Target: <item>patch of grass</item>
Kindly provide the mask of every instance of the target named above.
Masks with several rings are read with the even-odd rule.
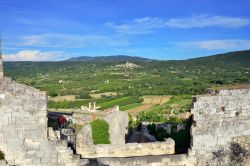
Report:
[[[98,144],[110,144],[109,135],[109,125],[106,121],[101,119],[98,119],[93,121],[89,124],[91,124],[92,132],[92,136],[93,142],[95,145]]]
[[[142,103],[132,103],[134,104],[130,104],[125,106],[120,107],[120,110],[123,111],[129,110],[137,107],[143,105]]]

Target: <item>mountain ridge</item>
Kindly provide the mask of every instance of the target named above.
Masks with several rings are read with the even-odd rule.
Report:
[[[126,62],[124,61],[133,62],[153,62],[151,61],[158,62],[172,62],[179,63],[177,62],[196,63],[198,62],[203,63],[219,63],[242,64],[246,66],[250,65],[250,50],[244,50],[242,51],[235,51],[218,54],[207,56],[205,56],[183,60],[159,60],[141,57],[137,56],[121,55],[99,56],[95,57],[87,56],[73,57],[65,60],[63,61],[70,62],[93,62],[97,61],[102,62]]]
[[[154,59],[152,59],[136,56],[120,55],[110,55],[108,56],[95,56],[97,57],[85,56],[75,57],[64,60],[65,61],[83,61],[87,62],[96,61],[110,61],[114,62],[129,61],[134,61],[132,62],[141,61],[158,61]]]

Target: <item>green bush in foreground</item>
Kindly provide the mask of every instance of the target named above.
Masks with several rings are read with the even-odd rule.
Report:
[[[92,132],[92,136],[93,142],[95,145],[98,144],[110,144],[109,135],[109,127],[108,123],[104,120],[100,119],[97,119],[90,123],[91,124]]]

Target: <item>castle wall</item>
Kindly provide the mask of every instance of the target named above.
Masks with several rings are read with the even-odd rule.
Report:
[[[16,83],[10,79],[5,77],[5,78],[0,80],[0,146],[0,150],[4,152],[7,162],[12,165],[57,165],[79,165],[80,162],[87,162],[87,160],[80,160],[80,156],[73,155],[73,151],[67,147],[67,142],[57,141],[48,141],[47,118],[47,97],[45,92],[42,92],[34,88]]]
[[[225,157],[223,160],[223,164],[232,163],[232,156],[230,160],[230,153],[233,143],[237,143],[243,147],[246,147],[243,142],[238,139],[240,137],[244,138],[244,140],[249,140],[250,136],[250,89],[244,89],[242,90],[224,90],[220,91],[218,95],[214,96],[201,96],[196,98],[196,102],[193,103],[193,109],[190,111],[193,115],[194,123],[191,130],[192,135],[192,139],[191,146],[199,162],[199,165],[220,165],[219,161],[214,160],[219,157],[215,155],[223,152],[224,156],[229,156],[228,158]]]

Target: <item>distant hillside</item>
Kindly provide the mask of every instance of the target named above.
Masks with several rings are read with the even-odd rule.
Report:
[[[138,57],[120,56],[94,57],[85,57],[73,58],[66,61],[52,62],[4,62],[4,72],[5,76],[10,76],[18,82],[27,84],[48,92],[51,96],[55,94],[60,96],[69,95],[76,95],[80,98],[90,98],[89,93],[94,90],[100,93],[113,92],[126,95],[166,95],[189,94],[195,95],[204,93],[209,88],[216,86],[242,84],[246,84],[250,83],[250,50],[216,55],[186,60],[164,61],[152,60]]]
[[[84,56],[72,58],[65,60],[66,61],[79,61],[92,62],[96,61],[103,62],[123,62],[128,61],[135,62],[139,62],[152,61],[152,59],[150,59],[139,57],[134,56],[118,55],[113,55],[111,56],[100,56],[94,57]]]
[[[159,61],[157,60],[140,57],[123,55],[101,56],[93,57],[86,56],[76,57],[65,60],[67,62],[100,62],[98,63],[104,62],[108,62],[119,63],[128,61],[131,62],[152,62],[152,61],[156,63],[161,62],[169,64],[173,64],[172,63],[181,65],[190,64],[222,64],[235,65],[246,66],[250,66],[250,50],[247,50],[243,51],[238,51],[220,54],[203,57],[189,59],[187,60],[173,60],[169,61],[165,60]]]
[[[244,51],[240,51],[232,52],[221,54],[214,55],[205,57],[194,58],[186,61],[200,63],[202,64],[207,63],[211,64],[214,63],[222,63],[232,65],[249,66],[250,66],[250,50],[246,50]]]

